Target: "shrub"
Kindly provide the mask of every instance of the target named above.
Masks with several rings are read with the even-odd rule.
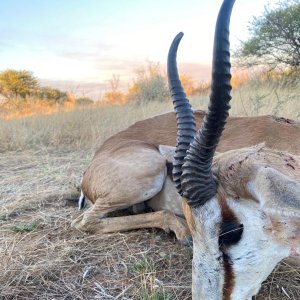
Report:
[[[147,67],[141,69],[137,71],[136,79],[134,79],[133,85],[129,88],[128,95],[128,100],[135,101],[140,104],[143,104],[147,102],[153,101],[157,101],[162,102],[169,99],[169,93],[165,78],[162,76],[159,64],[155,64],[151,62],[149,62]]]
[[[24,98],[29,95],[33,94],[38,88],[38,83],[37,79],[33,76],[32,72],[24,70],[18,71],[9,69],[0,73],[0,94],[4,96],[7,100],[19,97]]]
[[[50,101],[50,102],[63,103],[68,100],[67,93],[54,88],[48,87],[43,87],[39,89],[36,95],[39,98],[43,100]]]
[[[94,103],[94,102],[91,98],[87,97],[79,97],[81,98],[76,98],[75,102],[76,104],[77,105],[82,106],[93,105]]]

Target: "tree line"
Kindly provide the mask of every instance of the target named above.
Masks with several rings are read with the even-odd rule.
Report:
[[[61,104],[69,100],[69,96],[67,92],[55,88],[49,87],[40,86],[38,79],[34,76],[32,72],[25,70],[15,70],[10,69],[0,72],[0,94],[8,101],[19,98],[21,99],[25,99],[29,97],[36,99],[48,101],[48,102],[59,103]],[[92,104],[93,100],[87,97],[83,97],[79,98],[75,98],[75,102],[79,105],[85,105]]]

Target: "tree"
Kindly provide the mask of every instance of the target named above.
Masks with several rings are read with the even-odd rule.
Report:
[[[252,36],[246,41],[241,43],[241,46],[235,54],[238,59],[237,63],[242,66],[266,65],[272,68],[280,66],[288,66],[293,69],[297,69],[300,65],[300,0],[286,0],[284,1],[280,1],[276,6],[272,8],[269,6],[265,7],[263,15],[258,17],[254,17],[249,27],[249,31]]]
[[[54,88],[48,87],[42,87],[37,91],[36,96],[40,99],[45,100],[50,102],[63,103],[68,100],[67,93]]]
[[[121,105],[125,103],[126,102],[126,98],[124,93],[123,92],[119,90],[120,78],[119,76],[114,74],[110,80],[109,81],[110,86],[110,90],[106,91],[103,96],[103,100],[105,103],[117,105]]]
[[[0,73],[0,94],[1,94],[8,99],[11,99],[15,97],[20,97],[24,98],[28,95],[32,94],[34,92],[38,89],[38,83],[37,79],[33,76],[32,72],[24,70],[18,71],[9,69]]]
[[[151,63],[153,62],[148,62],[148,66],[146,68],[142,68],[137,71],[137,77],[134,81],[132,86],[129,89],[128,99],[136,102],[140,104],[153,101],[154,100],[162,102],[168,100],[169,93],[165,79],[162,75],[159,64]]]

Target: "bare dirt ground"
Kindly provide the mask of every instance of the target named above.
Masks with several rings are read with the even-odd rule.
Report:
[[[164,300],[178,299],[182,300],[191,299],[191,263],[192,253],[191,249],[178,244],[174,237],[155,229],[105,235],[89,235],[70,228],[70,221],[79,214],[76,201],[68,200],[76,198],[81,175],[91,158],[91,153],[60,149],[45,148],[37,151],[6,152],[1,154],[0,163],[0,299],[124,299]],[[256,299],[300,299],[300,269],[294,268],[283,262],[269,277]]]

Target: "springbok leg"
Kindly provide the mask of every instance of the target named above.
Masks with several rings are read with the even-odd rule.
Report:
[[[118,217],[112,217],[104,218],[96,220],[82,220],[80,225],[74,224],[74,228],[75,227],[79,229],[84,228],[84,231],[87,231],[95,233],[109,233],[126,231],[135,229],[148,228],[159,228],[165,230],[169,229],[173,231],[178,239],[182,241],[186,239],[190,234],[186,221],[182,218],[181,218],[166,210],[134,215]]]

